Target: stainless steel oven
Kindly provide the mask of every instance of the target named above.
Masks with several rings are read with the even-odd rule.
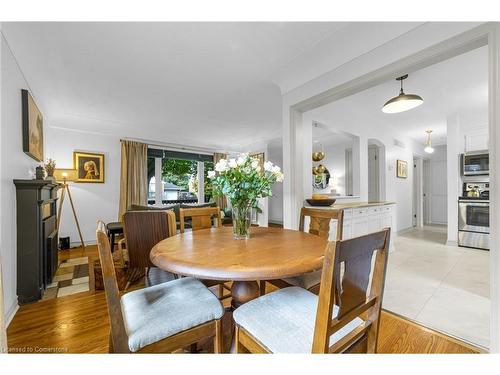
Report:
[[[472,153],[462,154],[462,173],[464,176],[479,175],[489,175],[489,154],[486,152],[480,152],[482,153],[476,152],[478,153]]]
[[[460,199],[458,203],[459,207],[459,218],[458,222],[459,236],[459,245],[469,247],[484,249],[489,249],[489,229],[490,225],[489,220],[489,200],[479,199]]]

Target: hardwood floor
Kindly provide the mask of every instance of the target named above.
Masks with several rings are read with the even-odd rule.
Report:
[[[108,348],[109,321],[104,292],[100,291],[91,291],[22,306],[8,328],[8,344],[11,352],[70,353],[107,353]],[[390,313],[383,311],[381,320],[378,348],[379,353],[479,353],[478,349]],[[65,259],[85,255],[95,259],[97,252],[95,246],[89,246],[84,253],[81,249],[72,250],[60,255]]]

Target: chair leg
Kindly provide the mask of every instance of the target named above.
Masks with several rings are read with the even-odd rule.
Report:
[[[259,286],[260,292],[260,296],[261,296],[265,295],[266,291],[266,281],[262,280],[261,280],[259,284],[260,284]]]
[[[111,251],[114,251],[115,235],[115,234],[113,231],[111,234]]]
[[[222,323],[221,319],[215,321],[215,327],[214,348],[214,354],[218,354],[222,353],[223,349],[223,344],[222,327]]]
[[[218,284],[218,297],[219,299],[223,298],[224,294],[224,288],[223,284]]]
[[[130,286],[134,281],[135,283],[137,272],[138,274],[138,269],[136,268],[130,268],[129,271],[127,281],[127,283],[124,289],[124,292],[127,291]]]
[[[239,328],[237,324],[235,327],[235,334],[234,338],[235,342],[235,353],[238,354],[242,354],[247,353],[247,351],[243,345],[241,343],[239,339]]]
[[[108,353],[114,353],[114,347],[112,337],[111,330],[109,333]]]

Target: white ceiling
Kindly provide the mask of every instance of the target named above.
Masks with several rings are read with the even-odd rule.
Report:
[[[62,23],[3,23],[2,30],[30,85],[36,99],[44,110],[50,126],[60,127],[188,145],[223,148],[229,145],[233,147],[275,137],[281,135],[281,93],[271,76],[319,41],[345,27],[345,23]]]
[[[2,30],[29,83],[30,87],[50,126],[164,142],[223,149],[243,148],[250,143],[281,137],[281,90],[285,92],[374,48],[420,25],[416,23],[294,23],[290,22],[226,23],[63,23],[46,22],[42,23],[2,23]],[[397,115],[382,114],[380,108],[386,100],[398,93],[397,81],[392,81],[337,102],[340,122],[363,121],[369,126],[386,123],[404,130],[412,138],[423,142],[427,127],[435,130],[435,144],[442,143],[446,131],[445,116],[458,110],[465,122],[484,122],[487,105],[487,52],[482,49],[411,74],[405,85],[405,92],[421,94],[426,102],[420,108]]]
[[[357,137],[351,134],[345,132],[334,130],[322,124],[318,123],[314,123],[313,126],[312,131],[313,149],[320,148],[320,145],[327,146],[348,145],[352,145],[354,141]]]
[[[486,46],[472,51],[412,73],[404,82],[404,92],[421,95],[425,103],[413,110],[397,114],[384,114],[381,109],[385,102],[399,93],[399,82],[393,80],[330,104],[335,118],[338,118],[338,124],[329,124],[335,127],[348,130],[351,123],[364,123],[370,127],[376,127],[382,125],[389,125],[395,129],[401,134],[409,137],[420,143],[424,143],[426,139],[425,129],[433,129],[432,141],[434,145],[446,144],[446,117],[458,112],[462,126],[487,127],[488,115],[488,51]]]

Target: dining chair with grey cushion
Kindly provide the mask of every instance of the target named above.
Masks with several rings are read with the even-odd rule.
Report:
[[[182,278],[131,292],[126,294],[120,298],[111,252],[110,245],[103,222],[99,221],[96,233],[99,254],[103,275],[110,325],[109,349],[110,353],[163,352],[172,352],[189,346],[209,337],[214,337],[214,352],[219,353],[222,349],[221,320],[224,310],[219,300],[198,280],[188,277]]]
[[[319,236],[328,240],[330,235],[330,225],[332,220],[336,220],[336,225],[335,240],[341,240],[343,235],[343,209],[322,209],[303,207],[300,213],[299,230],[304,232],[305,220],[306,216],[310,218],[308,233]],[[267,282],[279,288],[284,288],[292,286],[297,286],[308,290],[316,294],[319,293],[321,277],[321,270],[317,270],[305,274],[283,279],[260,281],[260,294],[265,295],[265,284]]]
[[[260,297],[241,306],[234,311],[233,316],[236,326],[236,352],[271,353],[376,353],[378,333],[390,235],[390,228],[382,231],[347,240],[328,243],[323,266],[319,296],[299,287],[284,288]]]

